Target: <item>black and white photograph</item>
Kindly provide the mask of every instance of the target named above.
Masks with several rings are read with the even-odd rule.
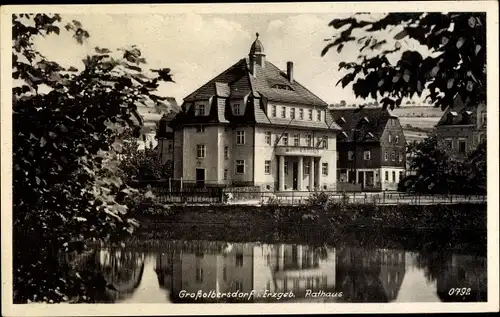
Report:
[[[486,312],[499,310],[498,267],[498,2],[490,1],[373,2],[344,3],[164,4],[49,6],[5,6],[1,7],[2,91],[2,315],[15,316],[194,314],[384,312]]]

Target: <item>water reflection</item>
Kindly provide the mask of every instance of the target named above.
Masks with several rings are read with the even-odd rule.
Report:
[[[314,301],[347,302],[437,301],[486,301],[486,259],[482,257],[452,254],[446,255],[424,255],[392,249],[331,248],[292,244],[229,243],[201,241],[169,241],[145,252],[131,247],[122,249],[101,248],[93,254],[93,260],[85,262],[86,268],[101,272],[113,290],[109,290],[113,302],[199,302],[310,302]],[[470,288],[469,296],[449,296],[449,290],[456,287]],[[294,297],[275,298],[262,296],[266,291],[271,294],[292,292]],[[237,294],[253,294],[246,297],[217,297],[213,294]],[[197,298],[191,298],[185,294],[199,294]],[[307,296],[320,293],[324,296]],[[437,265],[434,260],[441,261]]]

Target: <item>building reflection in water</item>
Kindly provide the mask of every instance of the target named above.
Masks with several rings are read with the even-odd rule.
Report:
[[[405,252],[401,250],[377,249],[372,250],[352,248],[337,249],[337,277],[336,282],[338,290],[343,292],[342,300],[349,302],[391,302],[397,297],[406,271]]]
[[[441,301],[446,302],[472,302],[487,301],[487,278],[486,259],[482,257],[462,255],[451,255],[445,263],[443,268],[436,279],[437,283],[437,292]],[[460,293],[465,293],[465,295],[457,295],[457,289],[460,289]]]
[[[142,279],[147,257],[147,269],[157,277],[147,283],[157,283],[157,285],[141,285],[141,296],[146,296],[144,292],[158,292],[158,288],[165,295],[151,294],[151,298],[165,298],[165,302],[227,302],[238,301],[249,302],[249,299],[186,298],[179,295],[182,290],[191,293],[204,292],[251,292],[262,293],[266,290],[273,292],[284,292],[293,291],[296,297],[290,300],[306,302],[315,300],[310,298],[305,298],[306,290],[336,293],[342,292],[342,297],[326,299],[326,301],[357,302],[391,302],[398,296],[407,267],[405,252],[400,250],[347,248],[321,248],[295,244],[274,244],[239,243],[229,244],[216,242],[198,241],[189,242],[179,241],[169,241],[148,255],[127,249],[103,249],[97,252],[94,261],[95,268],[102,272],[107,282],[116,288],[111,297],[116,302],[134,302],[134,294]],[[478,294],[485,294],[486,286],[486,274],[485,259],[458,256],[454,256],[441,272],[437,282],[437,291],[441,300],[446,301],[459,299],[447,297],[448,288],[469,285]],[[276,299],[253,297],[250,302],[276,302]],[[289,301],[289,298],[282,298],[279,302]]]

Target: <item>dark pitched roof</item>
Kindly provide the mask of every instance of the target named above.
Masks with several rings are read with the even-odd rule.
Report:
[[[332,109],[329,111],[335,121],[340,127],[342,131],[337,138],[338,141],[343,142],[351,142],[355,140],[354,137],[358,141],[364,141],[368,142],[372,141],[377,142],[379,141],[383,133],[389,118],[398,118],[391,115],[388,110],[379,107],[377,108],[366,108]]]
[[[471,103],[464,103],[461,97],[457,96],[454,101],[453,107],[448,107],[445,111],[440,119],[436,125],[437,127],[442,126],[457,125],[461,125],[474,124],[477,114],[475,110],[476,106]]]
[[[235,96],[236,97],[251,94],[256,97],[261,96],[270,101],[284,102],[326,107],[329,105],[295,80],[288,81],[286,74],[269,61],[265,61],[264,68],[257,64],[255,66],[256,72],[256,76],[252,75],[249,70],[249,59],[241,59],[235,64],[202,86],[184,99],[187,102],[198,100],[205,100],[212,96],[227,97]],[[290,89],[282,89],[274,88],[278,85],[287,87]]]

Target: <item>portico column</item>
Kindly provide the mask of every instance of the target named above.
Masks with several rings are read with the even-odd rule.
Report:
[[[297,188],[300,191],[304,190],[303,189],[303,157],[301,156],[300,155],[298,159],[298,163]]]
[[[318,158],[317,171],[317,185],[320,190],[321,188],[321,183],[322,169],[321,158],[322,157]]]
[[[283,156],[279,156],[279,164],[278,162],[279,168],[279,191],[284,191],[284,183],[285,179],[284,166],[284,161],[285,157]]]
[[[314,190],[314,186],[315,170],[314,158],[312,155],[310,158],[310,163],[309,180],[309,190],[312,191]]]

